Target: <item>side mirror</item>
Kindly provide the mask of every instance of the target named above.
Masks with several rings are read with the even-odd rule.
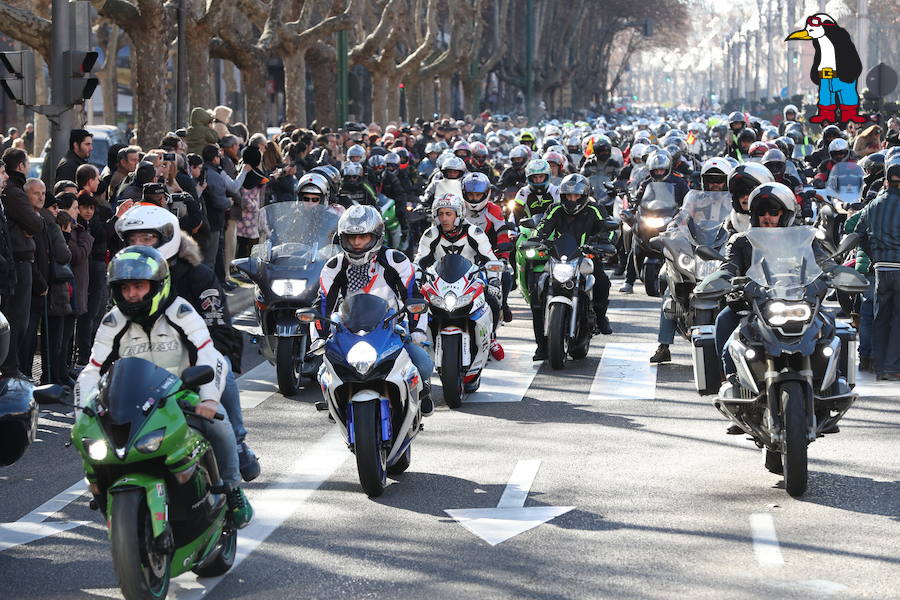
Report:
[[[487,261],[484,266],[485,270],[490,273],[503,273],[505,266],[502,261]]]
[[[35,387],[32,392],[34,400],[40,405],[51,404],[60,404],[65,397],[67,396],[68,392],[66,388],[60,385],[52,384]]]
[[[529,229],[533,229],[537,226],[533,218],[527,218],[520,221],[519,224],[520,227],[524,227]]]
[[[244,273],[254,281],[259,271],[258,259],[253,257],[249,257],[232,260],[232,266]]]
[[[320,338],[311,343],[310,348],[307,353],[308,357],[316,356],[320,356],[325,353],[326,339]]]
[[[321,319],[321,316],[317,310],[313,308],[301,308],[303,309],[298,309],[295,313],[296,318],[303,323],[313,323]]]
[[[859,233],[854,232],[846,235],[844,237],[839,244],[837,248],[828,258],[833,258],[837,256],[842,255],[854,248],[859,244],[860,237],[861,237]]]
[[[421,314],[427,311],[428,305],[426,301],[420,298],[410,298],[405,302],[405,307],[408,312],[412,314]]]
[[[195,390],[201,386],[212,381],[215,375],[213,368],[207,365],[199,365],[189,367],[182,371],[181,375],[182,387]]]
[[[725,257],[715,249],[705,246],[698,246],[696,249],[696,255],[705,260],[710,260],[725,261]]]

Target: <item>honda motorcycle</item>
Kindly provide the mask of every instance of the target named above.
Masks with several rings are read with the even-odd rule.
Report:
[[[298,323],[295,314],[297,309],[313,306],[318,298],[320,272],[326,261],[341,250],[333,243],[339,216],[330,209],[318,204],[302,202],[279,202],[262,207],[262,218],[268,232],[268,239],[253,247],[250,257],[235,260],[232,264],[250,278],[256,286],[255,312],[266,343],[262,345],[263,355],[275,365],[279,392],[285,396],[292,396],[299,390],[302,376],[313,377],[318,369],[318,361],[305,362],[308,346],[307,330]]]
[[[492,331],[492,314],[485,295],[490,292],[484,281],[484,274],[499,278],[506,266],[500,261],[490,261],[481,268],[459,255],[446,255],[425,271],[421,290],[424,298],[429,302],[431,315],[429,325],[434,351],[434,361],[441,379],[444,400],[449,408],[459,408],[466,393],[471,393],[477,390],[480,384],[481,373],[488,360]]]
[[[678,209],[676,202],[673,184],[664,182],[652,182],[647,185],[644,194],[635,210],[622,211],[622,220],[631,230],[632,258],[636,272],[644,284],[647,296],[656,297],[660,296],[660,285],[659,276],[662,269],[663,257],[662,253],[651,245],[650,241],[666,228]]]
[[[856,331],[844,323],[836,322],[821,306],[829,288],[857,294],[869,287],[866,278],[849,267],[831,265],[824,272],[816,262],[813,249],[815,229],[805,226],[784,228],[751,228],[746,235],[753,247],[752,264],[746,276],[732,279],[711,278],[698,287],[697,297],[712,299],[728,294],[734,308],[750,310],[729,339],[726,347],[736,367],[736,379],[724,383],[713,403],[721,413],[744,430],[765,453],[765,466],[771,472],[783,474],[787,493],[794,497],[802,496],[807,487],[807,446],[822,434],[837,432],[837,424],[858,397],[853,391],[856,374]],[[837,250],[844,253],[856,244],[858,234],[849,234]]]
[[[318,377],[329,414],[339,427],[350,450],[355,454],[358,474],[362,488],[369,497],[378,497],[383,493],[387,474],[400,474],[410,466],[412,440],[419,433],[421,423],[420,394],[423,388],[422,379],[404,348],[403,339],[409,334],[399,322],[403,316],[381,297],[372,294],[358,293],[346,298],[330,321],[333,330],[328,340],[318,339],[309,352],[325,356]],[[323,318],[314,308],[297,310],[297,320],[312,326]],[[427,304],[422,299],[409,299],[405,309],[414,315],[427,311]]]

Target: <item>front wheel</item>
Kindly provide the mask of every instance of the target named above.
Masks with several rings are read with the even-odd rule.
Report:
[[[660,263],[645,262],[643,268],[643,274],[642,279],[645,287],[645,291],[648,296],[655,297],[660,297],[660,283],[659,279],[660,271]]]
[[[461,406],[463,394],[462,351],[462,337],[458,335],[443,336],[441,341],[442,345],[441,368],[440,376],[444,400],[448,407],[456,409]]]
[[[392,475],[400,474],[406,471],[409,467],[411,463],[411,444],[395,463],[387,468],[387,472]]]
[[[150,512],[145,501],[145,493],[143,489],[134,489],[114,494],[109,523],[112,558],[120,588],[126,600],[155,600],[166,596],[169,586],[171,555],[158,551],[155,547]]]
[[[281,394],[288,397],[295,395],[299,387],[303,362],[303,358],[300,354],[302,349],[299,337],[278,337],[275,358],[278,387]]]
[[[547,339],[549,360],[552,368],[558,370],[564,368],[566,359],[567,345],[567,334],[569,325],[568,314],[568,306],[564,304],[553,304],[550,308],[549,314]]]
[[[808,478],[808,465],[807,452],[808,448],[807,425],[807,418],[805,406],[805,398],[801,384],[792,380],[784,384],[781,389],[783,413],[782,418],[785,430],[784,452],[782,457],[783,463],[783,470],[786,490],[791,497],[798,497],[804,494],[807,488]]]
[[[386,463],[387,453],[381,439],[381,425],[379,417],[379,401],[368,401],[360,403],[354,403],[352,407],[355,444],[355,452],[358,474],[362,488],[368,496],[373,498],[379,496],[383,493],[386,482]]]

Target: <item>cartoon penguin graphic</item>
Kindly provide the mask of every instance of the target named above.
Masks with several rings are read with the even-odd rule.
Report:
[[[785,40],[811,40],[815,50],[815,54],[810,74],[811,81],[819,87],[818,114],[810,118],[810,122],[822,124],[853,121],[859,123],[867,120],[858,114],[859,100],[857,89],[857,81],[862,71],[861,60],[848,32],[837,24],[833,18],[824,13],[817,13],[807,18],[805,28],[791,33]],[[839,107],[840,117],[836,116]]]

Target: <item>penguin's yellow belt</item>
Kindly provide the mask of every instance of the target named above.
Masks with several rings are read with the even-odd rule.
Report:
[[[820,78],[825,79],[833,79],[836,75],[835,70],[830,68],[824,68],[819,71]]]

